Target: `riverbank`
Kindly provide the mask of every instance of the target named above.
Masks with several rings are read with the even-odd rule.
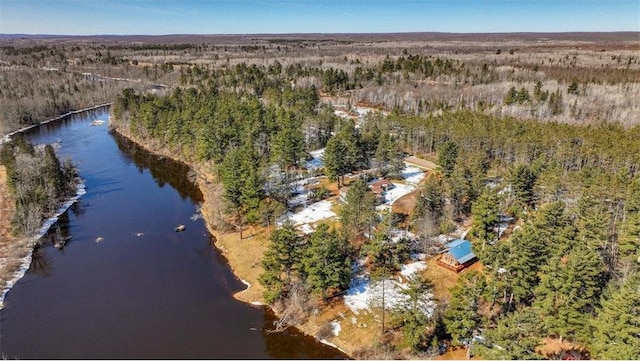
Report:
[[[6,295],[17,281],[21,279],[29,268],[31,261],[34,248],[40,240],[58,220],[58,218],[72,206],[80,197],[86,193],[85,187],[83,183],[79,183],[75,195],[67,200],[59,206],[55,213],[45,220],[39,230],[33,237],[21,236],[16,236],[13,232],[11,222],[15,208],[15,200],[8,187],[6,170],[4,166],[0,166],[0,278],[0,288],[2,292],[0,295],[0,310],[4,305],[4,300]]]
[[[222,219],[222,187],[213,174],[213,164],[192,161],[179,156],[180,152],[167,148],[166,144],[152,140],[142,141],[123,128],[110,122],[109,126],[111,130],[135,143],[149,152],[188,164],[196,174],[196,182],[203,195],[203,201],[201,212],[208,230],[215,239],[214,245],[226,259],[232,271],[248,288],[233,295],[239,301],[255,305],[264,305],[263,298],[264,289],[257,281],[262,272],[261,259],[267,247],[270,229],[263,227],[249,227],[243,230],[242,240],[237,230],[227,228]],[[304,333],[320,339],[323,343],[338,349],[350,357],[364,349],[371,347],[375,341],[377,333],[359,323],[353,327],[347,327],[339,335],[323,332],[334,320],[343,318],[349,311],[342,301],[320,306],[317,313],[312,314],[306,322],[295,327]],[[276,315],[281,316],[276,310],[272,308]],[[369,325],[374,322],[370,319]]]
[[[76,114],[109,106],[113,104],[113,102],[105,103],[89,107],[71,111],[58,116],[47,119],[36,124],[30,125],[14,131],[8,133],[4,135],[0,138],[0,144],[9,141],[13,135],[32,129],[36,127],[60,120],[71,115]]]
[[[11,222],[15,209],[15,199],[8,188],[6,168],[0,164],[0,287],[2,291],[0,295],[0,310],[4,305],[4,300],[7,293],[19,279],[23,277],[31,262],[33,250],[39,240],[68,208],[86,193],[84,184],[79,184],[76,194],[61,205],[52,216],[44,220],[41,227],[34,237],[17,236],[13,231]],[[113,104],[109,102],[69,112],[11,132],[0,137],[0,145],[10,140],[12,136],[39,126],[63,119],[71,115],[105,107]]]

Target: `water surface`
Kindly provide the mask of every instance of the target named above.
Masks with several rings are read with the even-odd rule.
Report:
[[[231,272],[225,260],[213,245],[213,241],[197,211],[203,195],[188,179],[189,169],[185,165],[150,154],[124,139],[109,133],[107,127],[108,107],[71,116],[29,131],[26,135],[34,144],[56,143],[58,154],[73,159],[87,185],[87,194],[60,218],[43,241],[43,246],[35,250],[30,269],[7,295],[0,317],[0,353],[7,358],[87,359],[106,358],[150,359],[161,358],[183,359],[204,358],[345,358],[344,354],[292,329],[282,333],[269,333],[274,317],[266,309],[241,303],[232,298],[232,294],[245,287]],[[52,246],[56,237],[72,237],[61,251]],[[177,233],[173,228],[180,224],[186,225],[186,231]],[[94,119],[105,120],[102,126],[89,126]]]

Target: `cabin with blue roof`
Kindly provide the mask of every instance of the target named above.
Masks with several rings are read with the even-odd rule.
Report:
[[[476,261],[477,261],[477,256],[472,251],[472,246],[470,241],[461,239],[456,239],[446,244],[446,249],[438,257],[437,264],[445,268],[458,273],[468,267]]]

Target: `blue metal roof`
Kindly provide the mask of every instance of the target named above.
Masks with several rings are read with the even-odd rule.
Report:
[[[471,248],[471,242],[467,240],[458,239],[453,241],[452,241],[445,246],[449,249],[449,253],[461,264],[463,264],[477,257],[472,251]]]

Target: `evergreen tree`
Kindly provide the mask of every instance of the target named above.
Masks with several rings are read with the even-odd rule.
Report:
[[[640,274],[635,274],[628,277],[620,288],[612,288],[602,301],[601,305],[596,318],[591,320],[592,334],[590,350],[593,357],[599,359],[618,359],[635,360],[640,359]]]
[[[564,113],[564,107],[562,95],[559,88],[557,91],[553,93],[551,93],[549,100],[549,105],[551,113],[551,115],[560,115]]]
[[[424,312],[433,307],[431,291],[433,286],[427,281],[419,277],[410,277],[407,288],[400,291],[405,296],[398,304],[395,309],[395,315],[399,318],[399,322],[402,328],[404,343],[414,351],[419,351],[427,347],[426,343],[427,337],[426,327],[429,323],[428,314]]]
[[[604,284],[604,267],[598,254],[584,245],[577,242],[566,256],[555,256],[549,259],[549,263],[541,268],[540,281],[534,292],[536,298],[533,305],[534,309],[540,314],[544,328],[549,334],[565,338],[575,339],[582,337],[590,315],[594,310]]]
[[[291,112],[281,111],[278,116],[281,129],[275,133],[271,142],[271,153],[274,160],[285,167],[297,166],[300,160],[305,154],[305,146],[304,135],[301,129],[302,125]]]
[[[510,179],[514,194],[517,202],[522,206],[531,206],[534,202],[534,193],[533,189],[537,178],[537,176],[527,165],[519,165],[511,170]]]
[[[453,345],[465,345],[470,351],[472,337],[482,325],[482,320],[478,311],[482,301],[481,296],[485,289],[486,283],[484,276],[476,271],[469,271],[461,275],[456,284],[451,291],[451,298],[444,317],[444,323],[447,331],[452,337]]]
[[[444,186],[441,179],[435,176],[429,176],[425,181],[415,206],[414,208],[413,217],[414,220],[419,219],[423,216],[424,212],[429,212],[434,218],[434,220],[439,221],[444,212],[445,199],[444,194]]]
[[[354,127],[350,122],[342,125],[337,134],[328,140],[325,150],[324,159],[324,166],[327,176],[332,180],[338,180],[339,187],[344,183],[343,175],[357,168],[360,157],[359,144],[359,135]]]
[[[343,290],[347,288],[351,279],[352,273],[351,261],[349,256],[350,252],[349,245],[345,237],[330,229],[327,224],[321,223],[317,228],[309,237],[309,244],[302,257],[302,264],[307,283],[310,287],[313,293],[319,294],[324,298],[328,297],[332,292]]]
[[[483,334],[484,340],[474,346],[473,351],[485,359],[507,360],[516,359],[525,360],[543,358],[534,350],[540,341],[538,335],[537,326],[539,322],[538,316],[529,307],[512,313],[499,320],[495,328],[488,330]]]
[[[304,239],[298,235],[293,223],[287,222],[277,229],[273,231],[269,239],[269,245],[263,256],[262,264],[264,271],[258,280],[266,288],[264,296],[266,302],[270,304],[285,294],[294,274],[299,275],[301,268],[301,259],[306,247]]]
[[[366,183],[363,179],[357,179],[351,183],[346,195],[345,203],[339,213],[342,224],[347,233],[353,238],[360,236],[365,232],[369,231],[376,221],[375,204],[375,196],[368,187]]]
[[[518,92],[514,86],[512,86],[509,90],[505,97],[504,102],[507,105],[511,105],[517,103],[518,99]]]
[[[624,216],[625,220],[621,228],[620,236],[618,242],[619,254],[618,269],[620,273],[627,273],[638,268],[640,257],[640,178],[636,178],[628,185]]]
[[[54,201],[56,201],[64,195],[65,191],[65,183],[64,185],[65,177],[61,165],[57,157],[53,148],[50,144],[47,144],[44,149],[44,165],[44,176],[47,182],[51,183],[54,190]]]
[[[445,176],[449,177],[453,171],[454,168],[457,161],[458,153],[459,149],[457,144],[451,141],[446,141],[438,150],[438,164],[442,169]]]
[[[494,243],[497,239],[495,228],[498,224],[498,220],[499,206],[497,198],[494,191],[490,188],[486,187],[478,198],[472,205],[472,212],[473,220],[471,232],[474,237],[481,242],[480,251],[484,252],[487,243]]]

